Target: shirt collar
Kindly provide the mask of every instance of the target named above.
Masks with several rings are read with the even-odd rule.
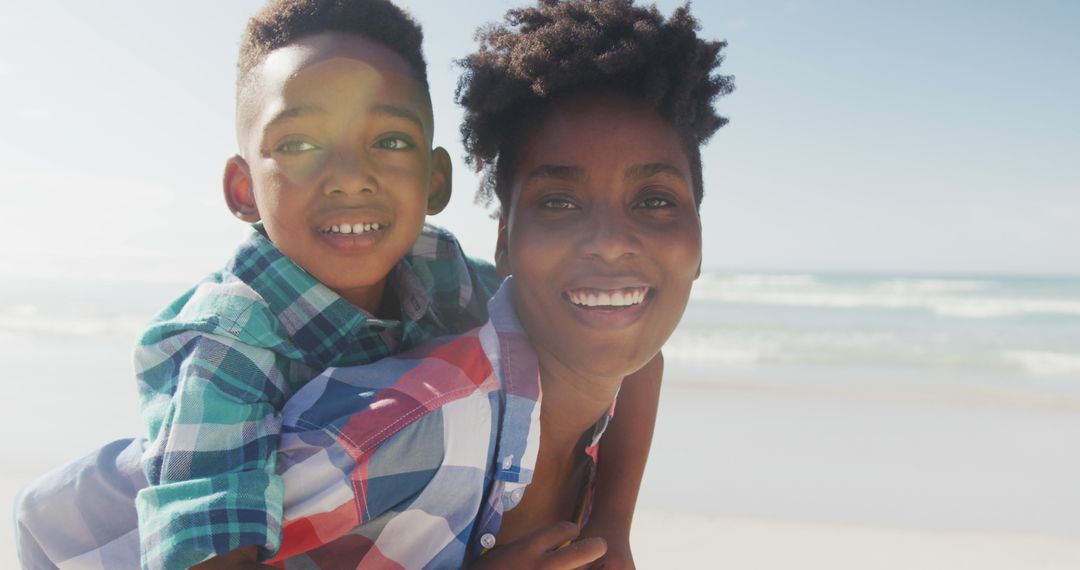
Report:
[[[255,231],[238,249],[226,269],[252,288],[264,300],[287,334],[289,340],[297,349],[296,358],[317,369],[366,362],[387,356],[397,351],[399,340],[417,332],[415,323],[428,311],[429,295],[423,283],[407,265],[399,263],[391,272],[388,283],[395,287],[401,307],[402,321],[379,319],[350,303],[316,279],[280,251],[268,238],[261,224],[254,224]]]

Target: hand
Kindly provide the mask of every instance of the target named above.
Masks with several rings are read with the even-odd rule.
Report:
[[[636,566],[628,544],[623,548],[609,547],[606,553],[603,557],[588,565],[589,570],[636,570]]]
[[[526,570],[571,570],[584,567],[602,557],[606,551],[606,542],[601,538],[587,538],[562,546],[577,537],[579,532],[578,526],[570,522],[562,522],[533,532],[509,544],[497,546],[483,555],[470,566],[470,570],[498,570],[503,569]]]
[[[607,545],[606,553],[587,567],[591,570],[637,570],[633,557],[627,532],[617,532],[602,528],[592,521],[581,530],[581,537],[603,537]]]

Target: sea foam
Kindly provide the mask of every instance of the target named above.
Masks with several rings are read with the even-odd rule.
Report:
[[[1065,295],[1037,296],[1009,290],[999,282],[991,280],[924,278],[908,279],[825,278],[802,274],[784,275],[752,274],[724,275],[706,274],[695,285],[692,296],[695,300],[731,303],[841,309],[922,309],[942,317],[977,319],[1037,315],[1080,316],[1080,298]]]
[[[1004,351],[1003,356],[1004,360],[1022,368],[1027,373],[1043,376],[1074,375],[1080,378],[1080,354],[1076,354],[1030,350]]]

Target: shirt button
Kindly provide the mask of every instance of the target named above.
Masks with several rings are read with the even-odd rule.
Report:
[[[510,495],[510,500],[512,504],[516,504],[520,502],[523,496],[524,492],[524,488],[519,488],[512,491]]]
[[[512,455],[508,455],[503,458],[502,466],[503,470],[509,470],[513,466],[513,462],[514,456]]]
[[[480,543],[483,548],[489,549],[494,547],[496,543],[496,539],[494,535],[490,533],[484,533],[480,539]]]

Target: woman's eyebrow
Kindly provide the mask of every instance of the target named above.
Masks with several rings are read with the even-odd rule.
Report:
[[[635,180],[652,177],[658,175],[666,175],[681,178],[685,176],[682,170],[668,163],[660,162],[655,163],[650,163],[634,165],[625,170],[624,175],[624,180]]]
[[[547,164],[541,164],[529,172],[526,176],[526,180],[542,178],[550,178],[569,181],[583,181],[586,177],[584,169],[580,167],[574,166]]]

